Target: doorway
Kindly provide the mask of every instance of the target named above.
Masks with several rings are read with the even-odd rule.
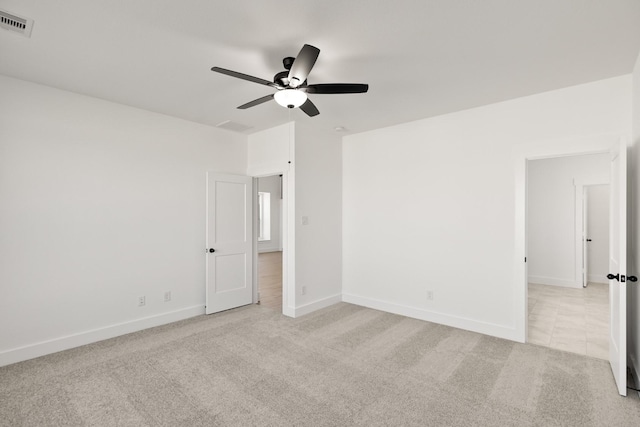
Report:
[[[528,195],[527,190],[527,168],[530,160],[587,154],[610,153],[609,171],[610,180],[609,219],[610,240],[609,245],[609,308],[610,312],[609,345],[609,361],[619,394],[623,396],[627,395],[627,359],[626,342],[627,320],[626,248],[627,236],[627,156],[628,144],[626,138],[618,135],[598,135],[587,137],[572,137],[526,144],[514,149],[515,195],[515,235],[514,272],[517,285],[515,289],[516,311],[515,335],[520,342],[527,342],[528,320],[528,240],[531,235],[527,218]]]
[[[258,285],[259,262],[258,257],[259,224],[258,199],[258,178],[241,175],[220,174],[216,172],[207,172],[206,181],[206,225],[205,252],[206,256],[205,287],[205,312],[209,314],[259,302]],[[277,173],[281,182],[276,201],[280,207],[279,233],[271,231],[271,235],[280,237],[277,244],[281,257],[280,264],[279,290],[281,294],[280,313],[290,317],[295,317],[295,224],[288,219],[294,217],[295,195],[294,170],[280,172],[266,172],[262,177]]]
[[[608,283],[605,272],[608,262],[608,192],[598,191],[608,187],[609,173],[609,155],[604,153],[529,160],[527,165],[528,207],[527,213],[529,270],[528,275],[528,342],[552,348],[608,360],[609,322]],[[588,274],[590,259],[598,272],[597,277]],[[596,248],[605,248],[605,252],[588,251],[594,243]],[[598,230],[597,236],[590,233],[589,223]],[[604,236],[601,222],[604,218]]]
[[[256,226],[257,236],[257,282],[258,302],[263,306],[282,312],[283,302],[283,231],[283,174],[278,174],[257,178],[257,222]]]

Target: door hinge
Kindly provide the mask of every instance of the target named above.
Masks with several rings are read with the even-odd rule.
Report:
[[[525,264],[527,261],[527,257],[525,257],[524,260]]]

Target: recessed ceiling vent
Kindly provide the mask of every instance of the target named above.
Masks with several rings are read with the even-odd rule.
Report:
[[[217,125],[216,126],[223,129],[230,130],[236,132],[243,132],[252,128],[252,126],[249,126],[229,120],[222,122]]]
[[[0,9],[0,28],[12,31],[30,38],[33,25],[33,19],[25,18],[14,15]]]

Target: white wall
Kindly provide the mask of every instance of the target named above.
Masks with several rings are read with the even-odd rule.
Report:
[[[295,136],[294,123],[286,123],[248,136],[248,158],[247,175],[256,177],[267,176],[287,171],[293,171],[295,166],[293,162],[295,155]]]
[[[135,330],[203,313],[205,298],[205,171],[210,170],[232,173],[246,172],[247,146],[246,137],[206,126],[18,80],[0,76],[0,289],[0,365]],[[172,291],[172,302],[163,302],[164,291]],[[138,297],[145,295],[147,306],[137,307]]]
[[[592,240],[588,244],[587,257],[588,255],[588,282],[608,284],[607,274],[609,269],[608,265],[609,261],[609,185],[594,185],[587,187],[587,238]]]
[[[628,275],[640,276],[640,54],[633,70],[632,103],[632,135],[631,140],[632,148],[630,152],[629,194],[631,202],[629,212],[629,252],[627,269]],[[633,362],[636,378],[640,378],[640,286],[637,281],[635,285],[628,285],[628,335],[629,339],[628,346],[630,356]]]
[[[630,75],[614,78],[346,137],[343,150],[343,298],[347,301],[510,339],[519,339],[519,317],[524,308],[517,305],[521,284],[515,281],[514,250],[516,246],[515,225],[515,151],[522,146],[542,144],[554,139],[598,135],[605,133],[628,134],[630,127]],[[433,291],[434,300],[427,300],[427,291]]]
[[[313,129],[310,122],[313,118],[304,117],[296,122],[296,252],[297,314],[303,314],[323,307],[341,301],[342,281],[342,163],[341,135],[331,131],[323,132]],[[307,217],[307,225],[302,225],[302,217]]]
[[[269,220],[270,228],[270,237],[268,240],[258,241],[258,247],[259,252],[269,252],[282,250],[281,243],[281,206],[282,202],[281,195],[281,177],[277,175],[258,178],[258,191],[265,192],[270,194]]]
[[[582,267],[581,244],[578,244],[576,236],[581,234],[582,225],[577,228],[576,215],[581,219],[582,203],[582,186],[579,187],[580,193],[576,198],[576,182],[605,183],[609,182],[609,154],[573,156],[534,160],[528,161],[528,271],[530,283],[582,288]],[[608,200],[604,206],[608,209]]]

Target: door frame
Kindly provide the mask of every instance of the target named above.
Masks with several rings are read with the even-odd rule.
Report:
[[[618,144],[626,138],[619,134],[604,134],[604,135],[577,137],[547,140],[519,146],[514,148],[512,154],[514,162],[515,180],[515,208],[514,265],[515,333],[515,339],[523,343],[528,342],[528,287],[527,244],[528,235],[527,224],[527,169],[528,161],[549,158],[594,154],[610,153],[614,144]]]
[[[257,178],[278,175],[282,175],[282,206],[281,213],[282,217],[281,236],[281,242],[283,255],[282,260],[282,314],[289,317],[295,317],[295,220],[295,173],[291,165],[288,171],[277,168],[261,170],[251,175],[254,181],[254,187],[253,194],[254,200],[253,219],[254,223],[253,244],[253,302],[258,303],[258,239],[259,231],[257,227],[258,216],[257,207],[258,188],[257,183]]]

